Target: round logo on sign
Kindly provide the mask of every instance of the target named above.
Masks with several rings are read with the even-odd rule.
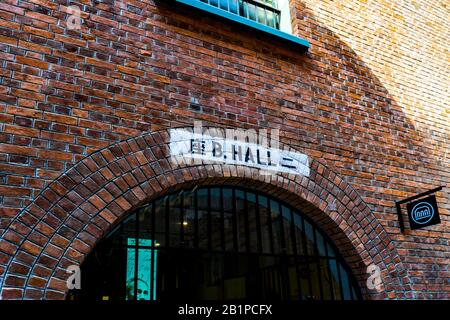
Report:
[[[433,218],[434,214],[434,209],[432,205],[431,205],[427,202],[423,202],[416,204],[413,208],[411,214],[411,216],[414,222],[418,224],[425,224],[427,223]]]

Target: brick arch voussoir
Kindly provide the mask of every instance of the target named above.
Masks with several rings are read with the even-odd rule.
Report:
[[[321,215],[315,218],[333,233],[338,234],[336,240],[351,244],[351,250],[356,257],[353,269],[362,274],[363,267],[373,264],[379,265],[385,274],[383,292],[377,295],[366,292],[367,297],[401,297],[408,288],[408,280],[398,255],[387,233],[355,190],[326,166],[316,159],[310,161],[311,173],[309,177],[285,174],[261,175],[257,169],[233,165],[205,164],[176,164],[170,161],[169,139],[170,135],[167,129],[122,141],[89,155],[48,185],[35,200],[14,219],[3,235],[10,246],[5,251],[10,257],[4,272],[1,297],[5,299],[64,299],[67,291],[66,280],[68,276],[67,267],[74,264],[79,266],[96,244],[113,226],[131,211],[162,194],[191,183],[229,183],[258,182],[258,188],[293,204],[303,199],[321,211]],[[329,209],[333,201],[336,205],[336,210]],[[8,279],[19,279],[14,282]]]

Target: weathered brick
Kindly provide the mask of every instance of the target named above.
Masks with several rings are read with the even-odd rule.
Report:
[[[23,294],[23,289],[7,288],[3,288],[3,289],[1,292],[1,298],[2,300],[6,300],[21,299]]]
[[[80,35],[68,30],[65,21],[68,9],[61,1],[29,0],[0,2],[0,41],[5,49],[0,54],[2,83],[0,87],[0,234],[0,274],[15,253],[18,261],[30,265],[48,236],[52,241],[41,261],[53,269],[63,249],[72,245],[70,259],[78,261],[88,249],[70,241],[83,229],[81,240],[91,246],[103,236],[113,222],[145,199],[180,183],[204,179],[213,184],[226,182],[256,187],[280,198],[292,193],[288,202],[299,207],[330,234],[364,287],[365,264],[373,261],[385,265],[385,271],[401,273],[398,279],[390,279],[391,290],[370,298],[448,298],[450,289],[442,283],[448,278],[448,232],[445,224],[449,214],[448,189],[437,194],[443,224],[419,231],[400,233],[394,207],[397,200],[440,185],[448,185],[448,40],[445,36],[447,11],[441,1],[419,7],[415,3],[372,1],[290,1],[293,33],[307,39],[312,46],[306,55],[289,46],[249,31],[180,7],[176,9],[162,1],[157,7],[138,0],[110,11],[109,3],[93,4],[83,1],[83,28]],[[170,154],[167,128],[191,126],[194,120],[201,120],[205,125],[236,128],[269,129],[280,128],[282,144],[308,154],[312,160],[310,177],[294,178],[284,175],[261,177],[252,169],[232,166],[197,166],[180,170],[164,159]],[[53,270],[37,266],[36,289],[25,289],[25,299],[63,298],[61,283],[53,279],[54,290],[41,291]],[[24,291],[5,287],[1,298],[21,298]],[[20,283],[22,277],[2,276],[7,286]],[[40,195],[54,179],[58,181],[45,196]],[[147,11],[144,16],[131,9],[134,5]],[[330,202],[337,200],[335,211],[327,212]],[[14,246],[23,236],[27,238],[21,248]],[[252,184],[239,180],[235,177],[257,180]],[[90,157],[103,148],[100,158]],[[116,144],[139,135],[137,140]],[[12,270],[25,273],[14,263]]]
[[[16,58],[16,62],[18,63],[27,65],[35,67],[42,69],[48,69],[49,64],[46,62],[34,59],[32,59],[25,57],[19,56]]]

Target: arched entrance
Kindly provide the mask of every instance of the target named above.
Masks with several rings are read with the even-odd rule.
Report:
[[[96,152],[83,159],[47,186],[30,205],[14,218],[1,237],[2,264],[0,282],[2,299],[65,299],[68,291],[66,281],[69,276],[66,269],[72,265],[80,265],[101,239],[111,231],[114,226],[131,212],[160,196],[189,186],[213,184],[250,186],[287,202],[295,208],[308,207],[308,214],[331,238],[351,268],[365,298],[402,298],[411,289],[409,278],[391,239],[368,206],[352,187],[318,160],[311,158],[309,177],[279,173],[269,176],[261,175],[259,169],[229,164],[201,164],[172,167],[170,160],[170,132],[163,130],[123,141]],[[368,276],[366,268],[372,264],[381,268],[383,285],[380,292],[369,290],[366,285]]]
[[[163,196],[132,212],[104,239],[97,246],[82,265],[82,289],[73,291],[69,295],[69,299],[116,300],[155,300],[159,301],[188,300],[343,300],[354,300],[362,298],[357,283],[349,268],[333,243],[317,225],[299,210],[269,195],[247,188],[232,186],[202,186],[182,190]]]

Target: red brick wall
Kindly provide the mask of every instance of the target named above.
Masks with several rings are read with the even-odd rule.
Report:
[[[273,39],[252,33],[163,1],[82,1],[84,21],[81,32],[67,30],[66,25],[68,0],[3,0],[0,5],[0,235],[16,214],[34,199],[46,185],[92,152],[127,138],[170,127],[191,125],[194,119],[204,120],[203,124],[251,128],[281,128],[283,141],[321,161],[346,180],[363,198],[393,240],[413,284],[411,296],[418,298],[450,298],[449,270],[450,253],[448,225],[450,204],[448,188],[437,195],[443,224],[420,231],[400,233],[393,201],[441,185],[449,185],[450,177],[448,156],[448,93],[432,85],[419,105],[425,111],[416,113],[413,100],[401,99],[397,87],[425,89],[410,81],[414,74],[400,64],[390,64],[391,72],[399,76],[396,83],[381,70],[390,60],[410,62],[399,57],[393,58],[396,50],[382,50],[372,43],[350,47],[343,33],[357,36],[362,33],[357,24],[327,24],[332,20],[313,10],[321,10],[304,1],[292,1],[294,31],[312,43],[310,52],[303,55]],[[434,103],[445,108],[438,114],[426,110],[433,107]],[[189,105],[192,98],[197,98],[201,109]],[[419,13],[405,10],[411,14],[427,17],[428,11]],[[374,33],[371,39],[386,38],[384,34]]]

